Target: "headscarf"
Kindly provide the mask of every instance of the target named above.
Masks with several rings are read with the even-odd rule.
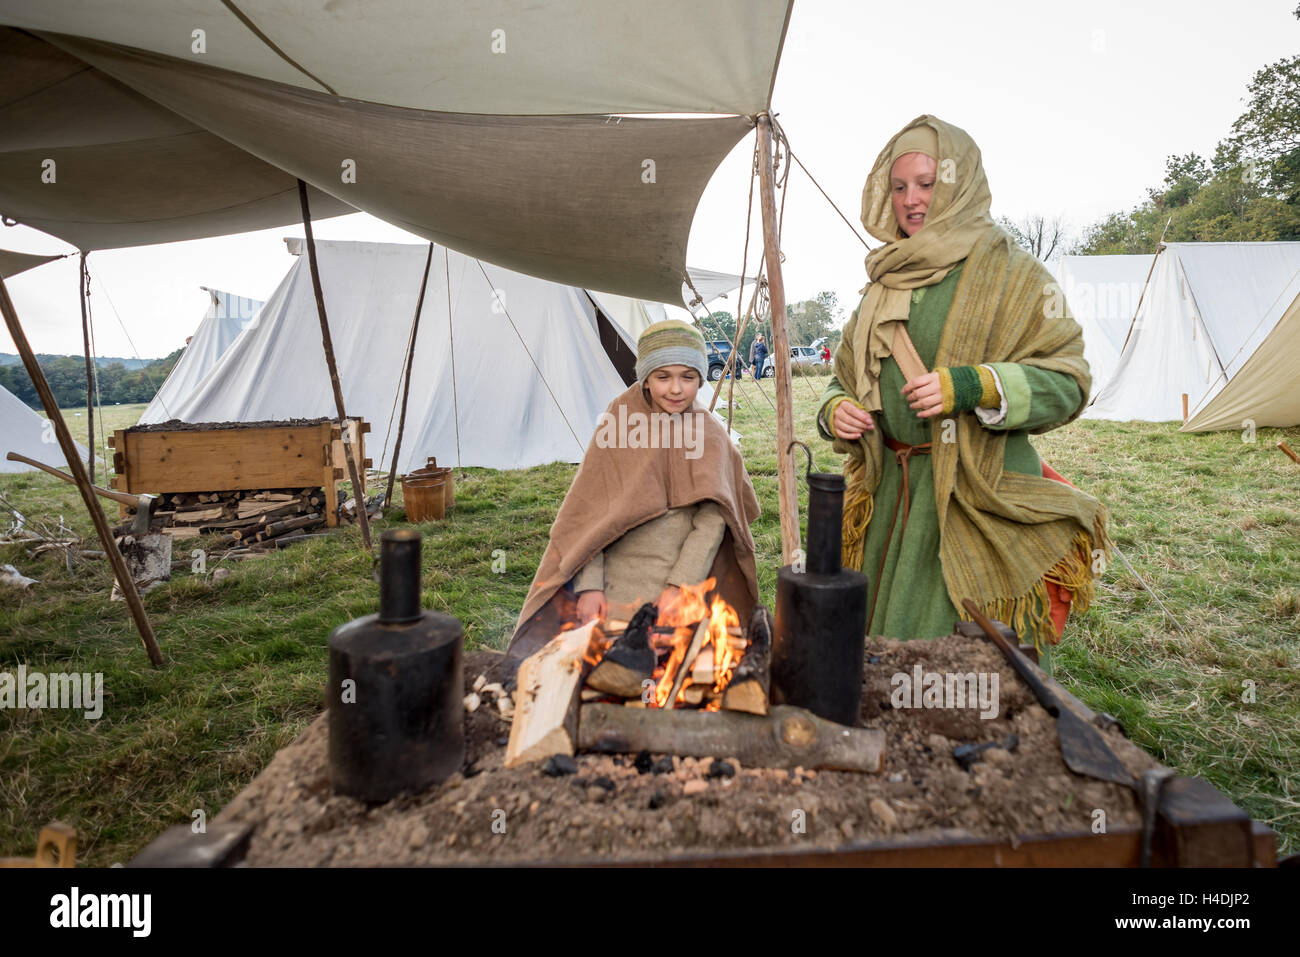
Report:
[[[998,229],[989,213],[991,196],[978,147],[966,132],[929,115],[921,115],[893,137],[879,155],[866,181],[862,201],[862,221],[869,234],[885,243],[867,255],[866,268],[870,281],[860,308],[855,339],[844,338],[839,349],[849,348],[855,375],[854,384],[865,408],[874,411],[881,408],[878,384],[881,361],[891,353],[895,324],[908,320],[912,290],[940,282],[957,263],[967,258],[977,242]],[[905,235],[894,214],[890,177],[897,158],[912,152],[921,152],[937,161],[936,181],[923,228],[911,237]]]

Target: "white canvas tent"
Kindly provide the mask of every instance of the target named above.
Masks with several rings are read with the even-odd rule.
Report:
[[[584,290],[534,279],[437,246],[429,275],[417,339],[408,413],[399,469],[405,472],[435,455],[442,464],[512,468],[581,459],[601,411],[625,386],[601,344],[597,311]],[[428,249],[417,245],[316,241],[321,278],[347,409],[372,423],[366,452],[378,465],[383,448],[395,444],[396,420],[387,434]],[[259,314],[192,392],[169,409],[172,417],[187,421],[243,421],[332,416],[334,411],[307,259],[301,255]],[[151,424],[170,417],[152,405],[140,421]],[[290,252],[301,254],[302,240],[289,239]]]
[[[209,296],[209,306],[201,322],[168,377],[151,402],[144,415],[160,409],[164,420],[172,417],[167,410],[174,406],[179,407],[185,398],[194,391],[244,329],[253,322],[264,302],[201,286]]]
[[[1084,354],[1092,375],[1091,396],[1098,395],[1114,374],[1129,328],[1132,323],[1153,257],[1137,255],[1067,256],[1061,258],[1057,275],[1065,300],[1072,314],[1083,330]]]
[[[13,451],[57,468],[65,468],[66,462],[49,422],[31,409],[5,388],[0,385],[0,473],[11,473],[37,471],[33,467],[6,459],[7,453]],[[76,443],[78,454],[85,459],[87,455],[86,447]]]
[[[1190,410],[1202,409],[1235,377],[1279,323],[1297,293],[1296,281],[1300,273],[1300,242],[1271,242],[1263,243],[1168,243],[1160,254],[1128,343],[1109,382],[1096,396],[1086,414],[1094,419],[1165,421],[1182,419],[1182,395],[1188,395]],[[1293,390],[1300,353],[1284,353],[1292,372],[1276,377],[1270,388],[1278,391]],[[1278,344],[1286,348],[1285,330]]]
[[[1216,380],[1201,401],[1192,405],[1182,431],[1191,432],[1245,428],[1248,423],[1258,427],[1288,427],[1300,425],[1300,273],[1278,300],[1289,305],[1268,331],[1268,315],[1225,368],[1226,384]]]

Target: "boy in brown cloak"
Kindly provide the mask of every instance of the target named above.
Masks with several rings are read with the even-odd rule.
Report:
[[[678,587],[716,578],[715,590],[737,611],[743,627],[758,599],[754,545],[749,526],[761,511],[741,456],[721,423],[694,402],[708,366],[703,336],[688,323],[672,320],[649,326],[638,340],[637,382],[609,404],[552,526],[549,543],[522,609],[507,653],[516,663],[541,648],[568,623],[581,624],[593,618],[629,618],[642,603],[653,601],[662,607],[675,596]]]

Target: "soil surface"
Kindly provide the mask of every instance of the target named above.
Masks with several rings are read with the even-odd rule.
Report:
[[[333,418],[324,417],[312,419],[293,419],[250,422],[190,423],[174,419],[160,423],[137,425],[124,431],[128,433],[156,432],[211,431],[219,430],[294,427],[305,427],[334,422]]]
[[[868,643],[860,724],[886,731],[886,766],[882,773],[756,769],[708,759],[577,755],[576,773],[551,777],[537,763],[507,770],[501,767],[510,723],[499,715],[492,693],[466,719],[467,756],[464,771],[425,792],[374,806],[329,793],[326,714],[317,720],[220,813],[218,820],[255,824],[246,863],[267,866],[357,866],[652,861],[682,855],[733,854],[756,848],[831,848],[853,841],[978,836],[1012,840],[1029,835],[1090,832],[1099,809],[1110,827],[1141,824],[1134,795],[1127,788],[1074,775],[1063,763],[1055,722],[994,647],[983,640],[954,635],[927,641],[874,640]],[[937,708],[894,708],[895,674],[911,675],[918,664],[924,672],[998,675],[997,717],[985,720],[979,707]],[[1103,733],[1128,770],[1136,774],[1158,764],[1113,728]],[[498,682],[502,655],[480,650],[465,656],[466,693],[479,674]],[[990,748],[966,771],[953,756],[955,746],[991,742],[1013,743],[1012,749]]]

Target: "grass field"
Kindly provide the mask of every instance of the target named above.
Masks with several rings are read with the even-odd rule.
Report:
[[[235,566],[225,581],[183,570],[144,599],[169,664],[152,670],[123,605],[107,601],[111,580],[106,563],[27,558],[21,546],[0,546],[0,560],[41,581],[27,592],[0,591],[0,668],[104,673],[104,716],[95,722],[69,711],[0,710],[0,854],[32,854],[38,828],[53,819],[69,820],[83,834],[81,860],[98,866],[126,860],[170,824],[189,821],[197,808],[212,816],[322,709],[327,639],[333,626],[377,608],[371,557],[362,551],[354,529]],[[1256,818],[1277,829],[1288,854],[1300,850],[1300,518],[1296,503],[1300,469],[1273,447],[1280,437],[1300,446],[1300,430],[1261,430],[1251,443],[1236,432],[1182,436],[1173,425],[1081,422],[1039,438],[1035,444],[1056,469],[1109,504],[1113,537],[1134,568],[1179,622],[1175,625],[1122,562],[1111,564],[1092,610],[1072,621],[1055,658],[1058,677],[1092,707],[1118,715],[1136,742],[1184,774],[1203,775]],[[575,467],[551,465],[514,473],[471,469],[457,483],[457,506],[445,522],[424,525],[424,606],[456,615],[465,625],[468,647],[503,647],[547,540],[550,525]],[[737,391],[736,426],[764,513],[753,526],[763,599],[771,602],[780,555],[772,408],[746,379]],[[0,495],[30,519],[55,524],[59,515],[87,539],[94,536],[75,489],[44,475],[0,476]],[[836,458],[811,426],[822,379],[795,379],[796,434],[814,448],[819,468],[836,469]],[[110,408],[106,428],[124,427],[141,411],[139,406]],[[505,572],[491,570],[495,549],[505,551]],[[84,442],[84,419],[72,418],[74,434]],[[375,529],[398,524],[400,511]]]

